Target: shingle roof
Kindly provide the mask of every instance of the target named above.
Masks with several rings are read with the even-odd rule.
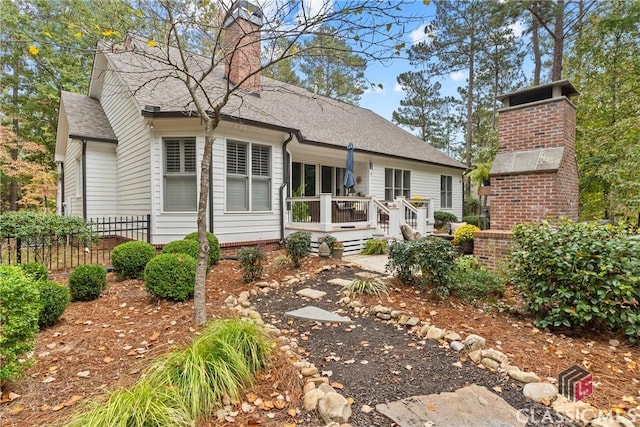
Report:
[[[321,144],[345,148],[349,142],[353,142],[356,150],[387,155],[465,169],[465,165],[455,160],[408,132],[369,110],[313,94],[305,89],[262,76],[260,95],[238,93],[231,97],[222,111],[226,116],[297,130],[304,143]],[[109,51],[105,53],[122,77],[142,110],[146,105],[159,106],[162,112],[184,113],[195,110],[190,95],[183,82],[173,77],[175,70],[137,52],[115,52]],[[209,98],[215,101],[223,98],[227,84],[222,67],[217,67],[203,83]],[[209,58],[193,55],[194,64],[199,67],[207,67]],[[150,49],[145,44],[141,49]],[[172,49],[169,54],[177,53]]]
[[[87,96],[69,92],[61,91],[61,98],[62,105],[66,113],[69,127],[69,135],[73,137],[84,138],[101,141],[110,141],[117,142],[117,138],[98,100]]]

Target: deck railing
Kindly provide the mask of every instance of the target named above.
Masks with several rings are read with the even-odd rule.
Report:
[[[30,239],[22,239],[11,236],[3,236],[0,240],[0,263],[15,264],[31,262],[38,262],[44,264],[49,270],[54,271],[73,268],[85,264],[93,264],[110,265],[110,257],[112,249],[119,244],[131,240],[150,241],[150,231],[151,219],[149,214],[138,216],[94,218],[87,220],[91,232],[90,243],[84,243],[72,235],[61,237],[54,235],[48,235]]]

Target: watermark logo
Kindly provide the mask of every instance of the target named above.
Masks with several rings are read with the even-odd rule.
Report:
[[[559,393],[563,396],[573,401],[580,401],[591,395],[593,391],[593,379],[592,374],[577,365],[573,365],[560,373],[558,377]]]

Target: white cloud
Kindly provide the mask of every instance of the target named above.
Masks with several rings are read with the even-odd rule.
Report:
[[[463,72],[459,71],[457,71],[450,74],[450,78],[454,81],[460,81],[465,79],[467,75]]]
[[[521,21],[517,21],[512,24],[511,24],[507,27],[510,28],[513,33],[515,37],[520,37],[524,32],[524,28]]]
[[[416,44],[423,41],[426,41],[428,38],[424,31],[425,31],[426,24],[424,24],[409,33],[409,37],[411,44]]]
[[[382,88],[376,85],[368,85],[364,90],[363,94],[382,94],[385,92],[384,87]]]
[[[405,91],[403,87],[403,86],[398,83],[396,83],[393,88],[393,91],[396,92],[403,92]]]

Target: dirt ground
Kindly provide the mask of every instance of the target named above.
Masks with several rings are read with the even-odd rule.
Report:
[[[58,324],[38,333],[34,356],[36,362],[22,379],[3,390],[0,420],[1,426],[42,426],[56,424],[70,415],[83,401],[103,398],[108,390],[135,383],[146,365],[156,356],[188,344],[200,328],[193,323],[193,302],[175,303],[153,299],[145,291],[142,281],[131,280],[118,282],[109,274],[110,286],[97,301],[71,303]],[[266,322],[272,322],[290,336],[295,337],[321,371],[331,372],[330,380],[344,386],[343,394],[354,399],[353,426],[391,425],[389,420],[361,414],[362,405],[440,391],[442,383],[457,387],[473,381],[499,391],[508,402],[517,407],[524,407],[517,384],[500,379],[497,375],[475,367],[462,356],[463,368],[452,367],[461,357],[406,332],[368,317],[357,319],[359,326],[352,330],[336,325],[318,325],[300,321],[284,321],[284,312],[307,304],[294,298],[295,288],[283,286],[280,290],[253,300]],[[406,314],[428,319],[437,326],[464,333],[474,333],[487,337],[487,345],[503,351],[513,363],[542,377],[555,378],[560,371],[575,363],[593,372],[594,393],[587,401],[604,411],[629,411],[640,404],[640,348],[628,344],[620,334],[583,331],[576,333],[539,331],[528,317],[510,316],[495,309],[474,308],[452,299],[437,302],[427,293],[408,288],[391,278],[388,296],[367,298],[367,304],[380,303],[402,309]],[[301,412],[301,381],[283,354],[277,353],[271,368],[260,374],[257,383],[243,396],[249,403],[259,398],[267,402],[279,395],[287,396],[287,405],[281,408],[266,405],[226,421],[215,418],[201,422],[201,426],[245,426],[322,425],[315,415]],[[215,318],[235,315],[222,307],[224,299],[254,286],[244,283],[237,261],[223,259],[209,274],[207,285],[208,317]],[[329,277],[352,278],[356,269],[336,261],[310,257],[303,261],[302,270],[312,273],[308,284],[322,288]],[[280,281],[301,271],[288,267],[278,267],[268,264],[264,279]],[[339,364],[335,359],[341,350],[348,349],[338,360],[348,358],[368,363]],[[327,264],[342,264],[338,268],[316,275],[319,268]],[[327,309],[338,309],[337,296],[326,298]],[[368,331],[376,338],[363,342],[359,329]]]

